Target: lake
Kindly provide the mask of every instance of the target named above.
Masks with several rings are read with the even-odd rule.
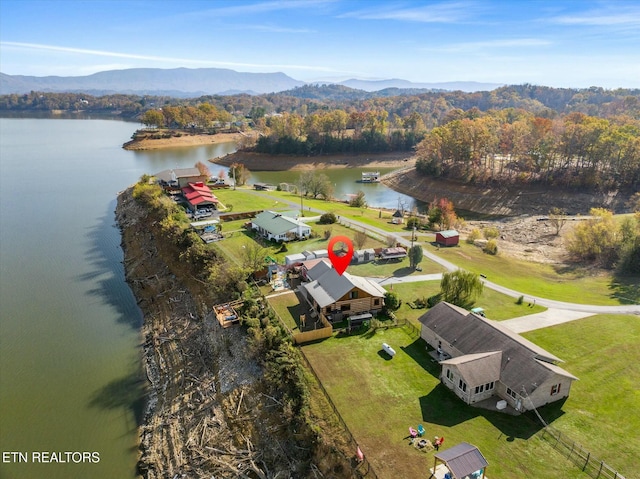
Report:
[[[113,221],[117,194],[143,175],[169,168],[188,167],[234,151],[234,144],[135,152],[120,148],[140,125],[115,120],[0,118],[0,450],[4,453],[16,452],[0,464],[0,478],[15,479],[45,477],[54,479],[83,478],[99,479],[134,478],[137,455],[137,428],[143,399],[136,392],[140,383],[140,334],[141,314],[124,279],[120,233]],[[410,204],[411,199],[380,185],[356,184],[363,169],[325,171],[336,185],[336,196],[362,189],[371,205],[394,207],[401,201]],[[256,172],[251,180],[271,183],[295,181],[300,173],[282,172]],[[211,165],[213,175],[223,167]],[[83,452],[96,454],[83,457]]]

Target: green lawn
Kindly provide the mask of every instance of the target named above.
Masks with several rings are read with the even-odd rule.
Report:
[[[582,472],[537,436],[541,429],[533,415],[515,417],[466,406],[438,381],[439,366],[428,357],[424,341],[400,328],[360,336],[328,339],[320,343],[305,345],[303,349],[338,409],[380,478],[425,477],[427,469],[433,466],[433,452],[420,452],[408,444],[408,427],[423,424],[428,438],[445,436],[445,448],[466,441],[478,446],[489,462],[487,474],[490,478],[528,477],[549,479],[584,478]],[[595,327],[585,327],[576,335],[562,329],[568,326],[578,328],[584,320],[526,335],[568,362],[563,367],[581,378],[574,386],[571,397],[564,405],[541,408],[541,413],[554,426],[584,445],[601,459],[616,467],[629,478],[635,473],[633,452],[640,450],[637,410],[640,406],[637,384],[640,379],[638,347],[629,355],[640,338],[640,327],[633,317],[610,317],[611,325],[603,331]],[[392,360],[380,349],[384,341],[398,352]],[[617,340],[633,325],[633,335],[616,350]],[[584,354],[600,345],[605,356]],[[606,387],[615,380],[616,387]],[[615,367],[608,367],[611,359]]]
[[[638,316],[624,315],[598,315],[559,325],[522,334],[528,339],[552,352],[565,361],[561,366],[579,378],[573,385],[570,396],[562,408],[564,414],[556,407],[550,409],[549,414],[558,416],[552,425],[582,445],[594,455],[619,471],[629,479],[638,476],[638,458],[640,454],[640,393],[640,324]]]
[[[526,302],[520,305],[516,304],[516,299],[490,289],[485,288],[480,298],[476,301],[476,305],[484,308],[487,317],[494,320],[504,320],[541,312],[547,309],[538,305],[530,307]],[[397,293],[403,301],[402,307],[396,312],[396,316],[401,319],[408,319],[414,322],[428,310],[426,309],[411,308],[408,303],[415,302],[416,299],[428,297],[439,292],[440,281],[431,281],[427,282],[420,282],[397,284],[393,284],[393,291]],[[385,286],[385,289],[390,290],[390,286]]]
[[[299,332],[297,321],[302,311],[298,300],[295,293],[291,292],[292,293],[270,297],[268,300],[272,307],[278,314],[282,320],[294,333]]]
[[[489,280],[523,293],[555,300],[598,305],[621,305],[621,299],[615,295],[620,291],[632,302],[640,303],[640,290],[637,286],[640,282],[640,277],[632,278],[618,286],[614,286],[612,276],[608,275],[594,275],[590,269],[570,268],[559,268],[549,265],[523,261],[500,255],[494,256],[483,253],[480,248],[461,242],[458,247],[437,249],[429,244],[424,245],[425,249],[467,270],[480,274],[485,274]]]

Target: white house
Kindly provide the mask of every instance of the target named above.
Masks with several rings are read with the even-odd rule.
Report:
[[[254,231],[270,240],[281,241],[288,241],[296,239],[305,239],[309,237],[311,233],[311,228],[303,222],[287,216],[271,211],[264,211],[256,216],[251,223]]]

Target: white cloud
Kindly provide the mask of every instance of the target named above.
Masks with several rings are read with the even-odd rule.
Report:
[[[184,58],[168,57],[98,50],[59,46],[5,41],[0,43],[0,47],[5,48],[17,48],[41,52],[45,51],[92,56],[120,58],[169,64],[176,64],[176,66],[183,66],[188,65],[200,67],[224,67],[245,68],[266,70],[281,69],[336,73],[335,69],[314,65],[274,64],[246,63],[222,61],[204,60]]]
[[[611,9],[594,10],[579,14],[558,16],[550,18],[552,22],[560,24],[569,25],[596,26],[635,26],[640,25],[640,9],[636,6],[618,5],[613,12]]]
[[[478,5],[474,2],[454,2],[450,3],[444,3],[421,6],[417,7],[403,8],[387,4],[384,8],[378,9],[364,9],[343,14],[338,17],[371,20],[394,20],[427,23],[454,23],[466,21],[470,17],[477,11]]]
[[[427,51],[452,52],[462,53],[467,52],[476,52],[482,50],[517,48],[527,48],[546,47],[552,45],[552,42],[543,39],[531,38],[514,38],[510,39],[501,39],[473,42],[464,42],[435,46],[431,46],[422,50]]]

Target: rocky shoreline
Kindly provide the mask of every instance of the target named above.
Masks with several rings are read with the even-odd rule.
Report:
[[[223,157],[209,159],[212,163],[229,167],[233,163],[242,163],[251,171],[276,171],[299,170],[310,170],[336,168],[398,168],[410,166],[416,163],[411,152],[378,153],[363,155],[352,155],[346,154],[302,157],[290,155],[273,155],[247,151],[238,151]]]
[[[345,478],[352,477],[348,459],[339,445],[341,431],[335,431],[327,444],[326,439],[309,441],[310,434],[292,431],[275,397],[278,393],[265,388],[262,370],[251,354],[246,334],[241,326],[223,329],[203,301],[202,284],[186,270],[180,270],[179,250],[164,240],[157,222],[133,197],[130,188],[117,196],[116,219],[122,234],[125,275],[143,313],[141,360],[148,384],[145,410],[139,429],[140,434],[138,472],[145,479],[184,477],[194,478],[283,477],[317,478],[316,472],[326,477]],[[333,429],[322,417],[317,423],[324,424],[323,435]],[[299,456],[302,449],[311,457],[302,463]]]

